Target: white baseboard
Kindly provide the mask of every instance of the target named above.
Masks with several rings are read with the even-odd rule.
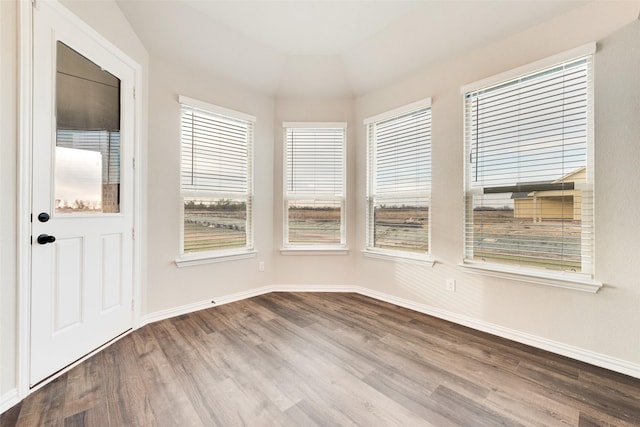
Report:
[[[225,304],[273,292],[349,292],[356,293],[406,308],[507,339],[561,355],[640,379],[640,364],[631,362],[581,348],[512,329],[457,313],[399,297],[358,286],[340,285],[273,285],[215,298],[215,304],[210,300],[202,301],[152,313],[142,318],[143,325],[203,309]]]
[[[474,318],[435,307],[364,288],[359,288],[358,293],[367,296],[445,320],[517,342],[564,356],[580,361],[637,378],[640,378],[640,364],[631,362],[588,350],[519,331]]]
[[[8,410],[15,405],[20,401],[18,392],[17,388],[9,391],[0,396],[0,414]]]
[[[361,293],[360,291],[365,288],[353,286],[345,285],[272,285],[272,292],[330,292],[353,293]]]
[[[272,286],[264,286],[266,287],[255,288],[250,290],[205,300],[200,302],[192,303],[164,310],[156,311],[141,317],[141,326],[151,323],[189,313],[222,305],[241,300],[268,293],[274,290]]]

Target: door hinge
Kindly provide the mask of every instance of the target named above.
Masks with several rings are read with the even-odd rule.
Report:
[[[135,156],[133,159],[132,157],[132,161],[133,169],[137,168],[136,167],[135,160]]]
[[[132,240],[135,240],[135,229],[132,229]]]
[[[133,90],[133,97],[135,100],[136,96],[136,89],[134,85]]]

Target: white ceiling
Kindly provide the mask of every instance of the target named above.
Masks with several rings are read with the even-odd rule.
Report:
[[[117,0],[121,9],[151,54],[205,70],[267,94],[286,97],[334,97],[359,95],[383,86],[452,56],[537,24],[574,8],[584,5],[586,1],[547,1],[541,0],[497,1],[472,0],[462,1],[348,0],[226,1],[178,0]]]

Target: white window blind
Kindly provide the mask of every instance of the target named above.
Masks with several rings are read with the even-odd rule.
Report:
[[[465,260],[471,261],[593,274],[593,222],[592,55],[568,61],[491,86],[467,92],[465,96],[466,187],[465,242]]]
[[[311,245],[328,246],[345,245],[344,209],[345,201],[345,124],[311,124],[300,125],[293,123],[285,123],[285,172],[285,245]]]
[[[385,114],[380,119],[374,118],[366,121],[368,128],[368,170],[367,243],[368,249],[376,249],[425,253],[429,253],[429,226],[431,190],[431,113],[430,102],[423,102],[418,108],[396,114]]]
[[[252,249],[252,165],[253,121],[216,113],[202,108],[201,102],[192,102],[199,107],[190,105],[181,98],[181,187],[184,204],[183,253],[242,248]],[[220,107],[211,106],[212,110]]]

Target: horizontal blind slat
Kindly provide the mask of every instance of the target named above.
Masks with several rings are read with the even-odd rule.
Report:
[[[467,189],[465,216],[465,258],[493,262],[590,273],[592,268],[592,192],[588,185],[589,161],[591,94],[591,57],[584,57],[490,87],[465,94],[465,134],[467,159]],[[528,183],[528,192],[496,193],[492,187],[498,190]],[[572,190],[551,190],[550,184],[561,182],[575,183]]]

